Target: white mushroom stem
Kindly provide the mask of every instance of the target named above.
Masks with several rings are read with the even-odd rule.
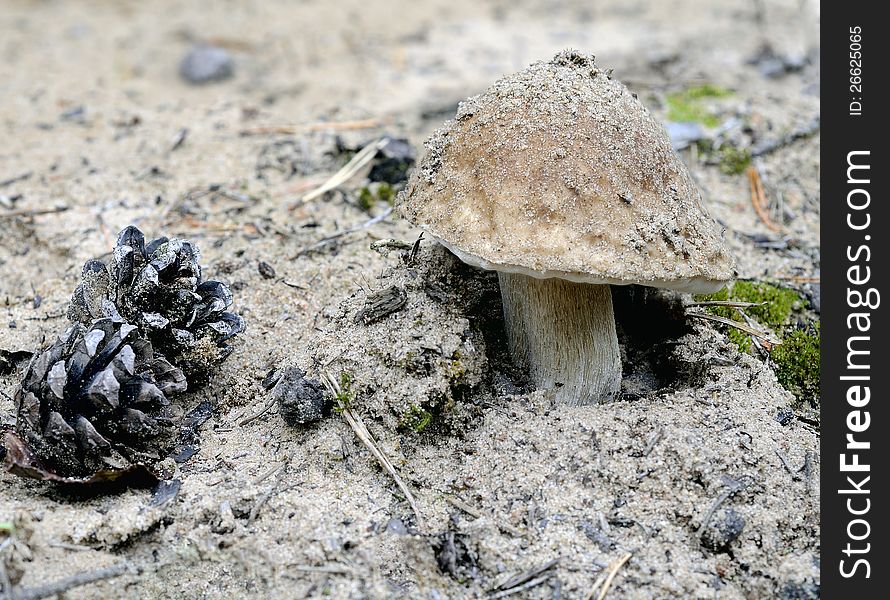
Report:
[[[621,380],[621,363],[609,286],[577,283],[555,278],[539,279],[521,274],[498,272],[509,345],[514,358],[520,367],[526,369],[539,389],[555,389],[558,400],[570,405],[581,405],[607,401],[617,397]]]

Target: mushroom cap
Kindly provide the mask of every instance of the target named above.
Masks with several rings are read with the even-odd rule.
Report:
[[[724,244],[721,227],[708,215],[692,177],[673,149],[664,129],[625,86],[595,66],[594,57],[569,50],[497,81],[486,92],[460,103],[455,119],[446,123],[427,142],[427,151],[397,201],[401,212],[469,264],[487,269],[594,284],[639,284],[700,293],[714,292],[735,276],[733,260]]]

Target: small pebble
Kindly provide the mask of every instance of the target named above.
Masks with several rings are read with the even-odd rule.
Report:
[[[396,517],[391,518],[386,527],[386,531],[398,535],[406,535],[409,533],[407,528],[403,521]]]
[[[319,381],[305,377],[305,372],[296,367],[287,367],[272,390],[273,397],[279,405],[281,416],[291,425],[305,424],[320,420],[330,411],[330,403],[326,400],[323,386]]]
[[[780,425],[785,426],[789,424],[793,420],[794,416],[794,411],[789,408],[785,408],[779,410],[776,415],[775,419]]]
[[[230,54],[224,49],[212,46],[198,45],[192,48],[180,63],[179,72],[181,77],[186,81],[193,84],[202,84],[230,79],[234,74],[234,63]]]
[[[69,109],[63,112],[60,117],[62,121],[82,123],[85,121],[86,115],[86,108],[81,105]]]
[[[274,279],[276,275],[275,269],[268,263],[264,261],[259,261],[258,266],[258,270],[261,276],[266,279]]]
[[[728,550],[731,543],[739,537],[745,527],[746,523],[743,517],[735,510],[731,508],[727,508],[714,515],[708,525],[701,534],[700,538],[702,546],[714,552],[724,552]]]
[[[702,139],[706,136],[705,132],[702,126],[695,122],[667,122],[666,126],[672,145],[675,150],[680,150],[689,146],[689,145]]]

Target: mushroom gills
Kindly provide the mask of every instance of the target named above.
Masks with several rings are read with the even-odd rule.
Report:
[[[583,405],[609,401],[617,398],[621,381],[621,362],[609,285],[582,284],[556,278],[540,279],[523,274],[498,272],[508,341],[512,355],[519,367],[527,371],[539,389],[555,389],[557,400],[570,405]]]

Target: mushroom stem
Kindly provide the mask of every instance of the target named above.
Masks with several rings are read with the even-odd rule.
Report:
[[[621,379],[621,363],[609,286],[577,283],[555,278],[539,279],[521,274],[498,272],[510,350],[519,366],[527,370],[540,389],[556,389],[556,397],[568,405],[581,405],[612,400],[618,395]]]

